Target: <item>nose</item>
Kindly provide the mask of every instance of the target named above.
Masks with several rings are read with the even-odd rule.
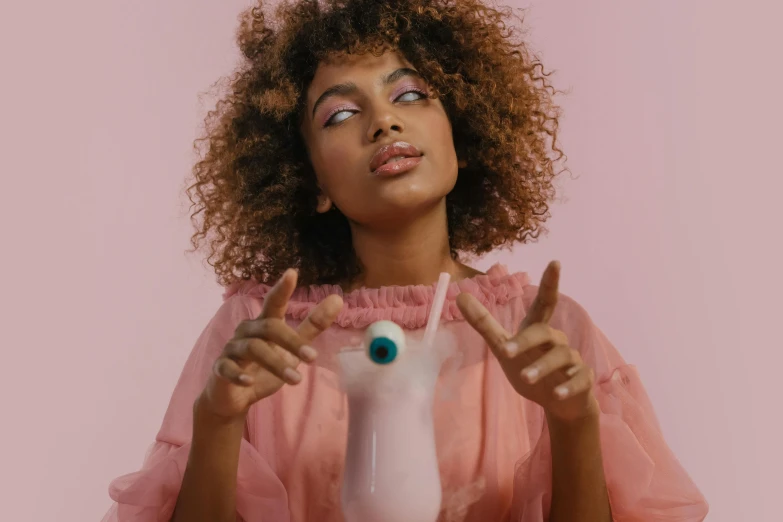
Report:
[[[402,121],[391,108],[376,109],[367,132],[367,137],[370,142],[374,142],[386,135],[403,132],[405,126]]]

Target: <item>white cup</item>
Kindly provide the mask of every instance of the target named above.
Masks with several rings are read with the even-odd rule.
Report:
[[[377,365],[370,360],[365,350],[344,351],[338,355],[342,375],[342,383],[348,398],[349,423],[342,491],[342,504],[345,522],[436,522],[440,511],[442,494],[435,441],[432,411],[435,388],[444,352],[408,338],[407,349],[391,364]]]

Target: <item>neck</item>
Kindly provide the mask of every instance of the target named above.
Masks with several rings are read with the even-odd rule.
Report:
[[[359,277],[350,285],[350,290],[360,287],[375,288],[385,286],[430,285],[437,281],[440,273],[446,272],[456,279],[467,276],[466,271],[472,270],[452,259],[450,253],[445,200],[426,215],[420,216],[407,225],[394,230],[379,230],[352,223],[353,246],[363,269]]]

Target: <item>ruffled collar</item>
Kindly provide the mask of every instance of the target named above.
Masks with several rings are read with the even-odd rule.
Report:
[[[390,286],[372,289],[362,288],[346,293],[337,285],[314,285],[298,288],[290,299],[287,315],[295,320],[303,320],[315,305],[332,293],[343,297],[344,306],[334,323],[345,328],[363,328],[376,321],[390,320],[407,329],[423,328],[426,324],[436,285]],[[441,320],[449,322],[463,319],[456,305],[456,298],[461,293],[470,293],[486,306],[502,305],[512,298],[522,295],[530,280],[526,272],[510,274],[504,265],[495,264],[484,274],[450,283]],[[224,301],[237,294],[263,299],[271,287],[252,280],[243,280],[228,286],[223,295]]]

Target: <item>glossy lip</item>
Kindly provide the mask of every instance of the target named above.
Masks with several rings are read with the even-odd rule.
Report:
[[[376,152],[370,163],[370,170],[373,174],[380,175],[388,175],[397,174],[409,170],[417,165],[421,161],[422,153],[415,146],[403,141],[398,141],[391,144],[380,147]],[[385,162],[394,156],[403,156],[406,158],[387,165]]]
[[[398,175],[410,171],[420,163],[422,159],[422,155],[417,157],[412,157],[403,159],[390,164],[383,165],[374,171],[373,175],[380,177],[389,177]]]

